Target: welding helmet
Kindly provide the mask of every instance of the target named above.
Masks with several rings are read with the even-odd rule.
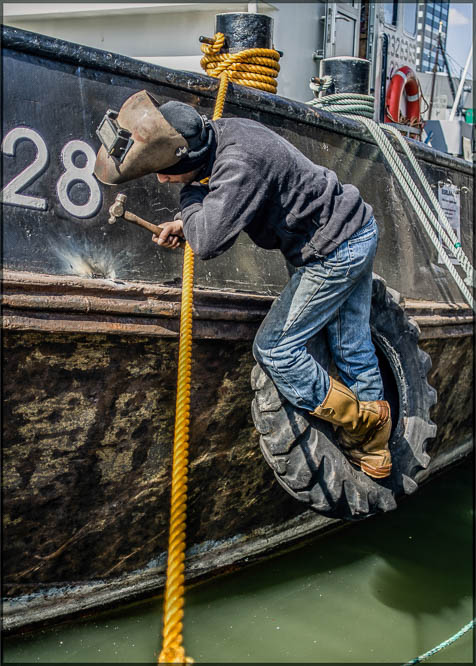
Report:
[[[101,182],[111,185],[123,183],[153,173],[181,174],[198,168],[206,162],[211,144],[212,132],[207,120],[192,106],[173,100],[162,105],[147,91],[143,90],[129,97],[122,106],[119,112],[108,110],[97,130],[102,145],[97,155],[94,173]]]

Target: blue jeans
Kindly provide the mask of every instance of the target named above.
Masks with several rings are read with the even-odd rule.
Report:
[[[373,218],[327,256],[297,269],[280,295],[273,304],[256,335],[253,347],[253,356],[271,378],[282,395],[297,408],[312,411],[325,400],[330,384],[328,372],[309,352],[306,346],[309,340],[325,329],[329,348],[342,382],[352,390],[360,400],[383,400],[383,385],[371,336],[369,323],[372,287],[372,266],[378,242],[378,228]]]

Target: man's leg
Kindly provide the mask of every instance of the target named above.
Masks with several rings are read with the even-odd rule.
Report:
[[[360,400],[366,401],[383,400],[383,385],[374,346],[372,341],[369,320],[370,314],[372,287],[372,268],[370,264],[348,298],[339,309],[334,317],[329,323],[326,329],[330,349],[341,379]]]
[[[390,475],[391,465],[388,443],[391,425],[388,403],[380,400],[360,402],[346,386],[330,378],[328,374],[307,351],[306,342],[336,317],[337,313],[360,285],[361,278],[370,273],[377,243],[377,230],[375,221],[371,221],[346,242],[341,244],[332,255],[298,270],[273,305],[256,336],[253,351],[256,359],[270,376],[281,393],[293,404],[341,428],[344,433],[350,457],[368,474],[378,479]],[[353,323],[347,319],[347,325],[353,327]],[[364,309],[369,315],[369,304]],[[377,379],[379,374],[375,364]]]
[[[375,222],[371,222],[348,239],[348,248],[352,266],[348,276],[353,278],[355,286],[327,326],[327,332],[330,349],[343,383],[331,379],[331,385],[325,400],[315,408],[313,414],[339,427],[339,439],[350,459],[361,467],[364,472],[375,478],[386,478],[391,472],[392,465],[388,445],[391,429],[390,406],[383,398],[383,385],[371,336],[369,323],[372,285],[372,266],[376,248],[378,234]]]
[[[355,285],[348,277],[350,270],[350,259],[347,247],[344,243],[324,261],[317,261],[299,269],[291,278],[278,299],[274,303],[256,335],[253,350],[255,358],[270,376],[280,392],[296,407],[311,411],[326,398],[330,384],[328,372],[310,355],[305,344],[330,321],[349,296]]]

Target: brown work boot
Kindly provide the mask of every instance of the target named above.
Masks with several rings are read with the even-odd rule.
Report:
[[[384,478],[390,475],[392,466],[390,452],[388,446],[391,428],[390,408],[387,401],[359,401],[352,391],[339,382],[330,377],[330,388],[322,404],[316,407],[311,414],[329,422],[340,428],[339,433],[339,439],[347,456],[354,462],[359,465],[363,472],[374,478]]]

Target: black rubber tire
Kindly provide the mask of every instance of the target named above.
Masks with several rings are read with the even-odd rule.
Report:
[[[371,319],[372,336],[376,348],[385,388],[385,397],[391,405],[393,427],[389,444],[392,456],[393,467],[391,475],[387,479],[376,480],[366,475],[346,458],[334,441],[332,425],[294,407],[281,396],[272,382],[258,364],[253,368],[251,380],[255,394],[252,404],[252,413],[255,425],[260,434],[260,444],[264,457],[273,470],[278,481],[288,493],[324,516],[351,520],[360,519],[395,508],[398,497],[413,493],[417,487],[415,476],[418,471],[427,467],[430,459],[425,450],[427,440],[436,435],[436,425],[430,421],[429,411],[436,401],[436,392],[427,382],[427,374],[431,367],[430,357],[418,347],[419,329],[416,323],[408,318],[383,280],[374,274]],[[318,351],[312,350],[321,363],[329,365],[320,340]]]

